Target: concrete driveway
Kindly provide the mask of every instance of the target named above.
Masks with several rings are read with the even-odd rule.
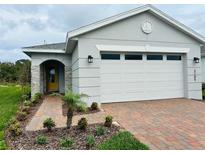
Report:
[[[114,116],[114,120],[120,123],[120,125],[135,135],[139,140],[148,145],[152,149],[205,149],[205,103],[197,101],[185,99],[171,99],[169,100],[145,101],[120,103],[104,104],[102,106],[106,113],[110,114]]]

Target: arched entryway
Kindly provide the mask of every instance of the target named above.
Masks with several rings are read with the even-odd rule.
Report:
[[[40,68],[40,86],[41,92],[46,93],[56,92],[63,93],[65,92],[65,65],[59,61],[55,60],[48,60],[41,63]]]

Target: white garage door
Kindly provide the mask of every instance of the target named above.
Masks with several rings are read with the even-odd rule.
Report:
[[[101,103],[117,102],[126,101],[149,100],[171,98],[179,98],[184,96],[183,77],[183,63],[180,55],[176,54],[140,54],[120,54],[102,53],[101,56]]]

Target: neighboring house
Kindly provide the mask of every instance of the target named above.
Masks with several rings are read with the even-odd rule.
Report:
[[[69,89],[77,93],[84,93],[89,95],[88,104],[93,102],[104,103],[128,101],[149,100],[161,99],[178,98],[202,99],[201,82],[201,48],[205,42],[205,38],[167,15],[149,4],[135,9],[131,10],[75,30],[68,32],[65,43],[61,43],[42,45],[22,48],[24,52],[31,57],[32,64],[31,68],[32,76],[32,95],[37,92],[44,93],[54,91],[62,93]]]

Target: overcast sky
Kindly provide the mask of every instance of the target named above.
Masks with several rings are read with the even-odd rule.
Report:
[[[19,59],[24,58],[29,58],[21,51],[21,47],[42,44],[45,39],[47,44],[48,43],[62,42],[65,41],[66,33],[71,30],[87,24],[91,23],[122,12],[123,12],[137,7],[141,5],[0,5],[0,61],[7,61],[14,62]],[[190,27],[199,33],[205,36],[205,5],[154,5],[158,8],[177,20]]]

